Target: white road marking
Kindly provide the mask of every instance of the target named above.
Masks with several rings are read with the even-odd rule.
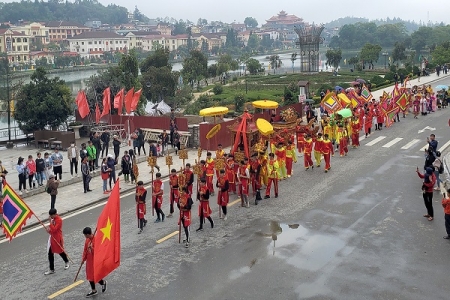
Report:
[[[382,147],[387,148],[388,148],[394,145],[404,139],[402,138],[395,138],[395,139],[389,142],[382,146]]]
[[[441,153],[447,148],[450,146],[450,139],[449,141],[440,147],[438,151],[442,152]]]
[[[405,146],[401,147],[401,149],[405,150],[410,148],[420,141],[419,139],[413,139],[413,140],[406,144]]]
[[[360,142],[366,138],[364,135],[362,136],[360,136],[359,139]]]
[[[427,148],[428,150],[429,144],[427,144],[421,148],[420,149],[421,152],[425,151]]]
[[[378,137],[370,142],[365,145],[367,146],[372,146],[384,139],[387,137],[385,136],[381,136],[379,137]]]

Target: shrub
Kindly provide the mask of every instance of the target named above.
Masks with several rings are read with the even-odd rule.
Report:
[[[213,93],[216,95],[222,94],[223,92],[223,86],[221,84],[217,83],[213,88]]]

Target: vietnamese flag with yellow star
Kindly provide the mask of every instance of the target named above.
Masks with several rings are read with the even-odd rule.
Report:
[[[94,281],[98,282],[109,274],[120,265],[120,253],[121,249],[120,236],[120,202],[119,181],[118,179],[101,214],[98,219],[97,226],[97,231],[94,238],[94,244],[95,246],[93,263],[94,277]]]

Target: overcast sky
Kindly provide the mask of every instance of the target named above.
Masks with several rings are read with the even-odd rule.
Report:
[[[267,1],[255,0],[228,0],[224,1],[204,0],[175,0],[169,1],[165,0],[153,1],[131,0],[97,0],[104,4],[114,3],[125,7],[133,11],[136,4],[140,11],[150,18],[164,17],[168,16],[177,19],[188,19],[196,23],[199,18],[203,18],[209,21],[242,22],[248,16],[256,18],[260,25],[272,16],[282,10],[302,18],[309,23],[325,23],[345,16],[362,17],[371,19],[400,17],[400,19],[427,22],[427,21],[448,23],[448,13],[450,9],[450,0],[429,0],[425,1],[413,0],[383,0],[367,1],[345,0],[322,0],[318,1],[286,0]],[[317,8],[313,4],[318,4]]]

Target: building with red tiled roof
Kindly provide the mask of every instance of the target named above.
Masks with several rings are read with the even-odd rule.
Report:
[[[15,31],[9,28],[7,29],[0,29],[0,52],[6,52],[9,61],[11,65],[29,64],[30,56],[30,36],[25,34],[21,32]]]
[[[130,47],[128,42],[129,38],[126,37],[113,32],[103,31],[88,31],[79,34],[75,36],[68,38],[70,52],[77,53],[82,58],[90,58],[95,57],[100,58],[104,52],[126,52]]]
[[[48,28],[48,32],[50,41],[61,41],[82,33],[92,30],[88,27],[75,22],[61,21],[50,21],[45,24],[46,28]]]

